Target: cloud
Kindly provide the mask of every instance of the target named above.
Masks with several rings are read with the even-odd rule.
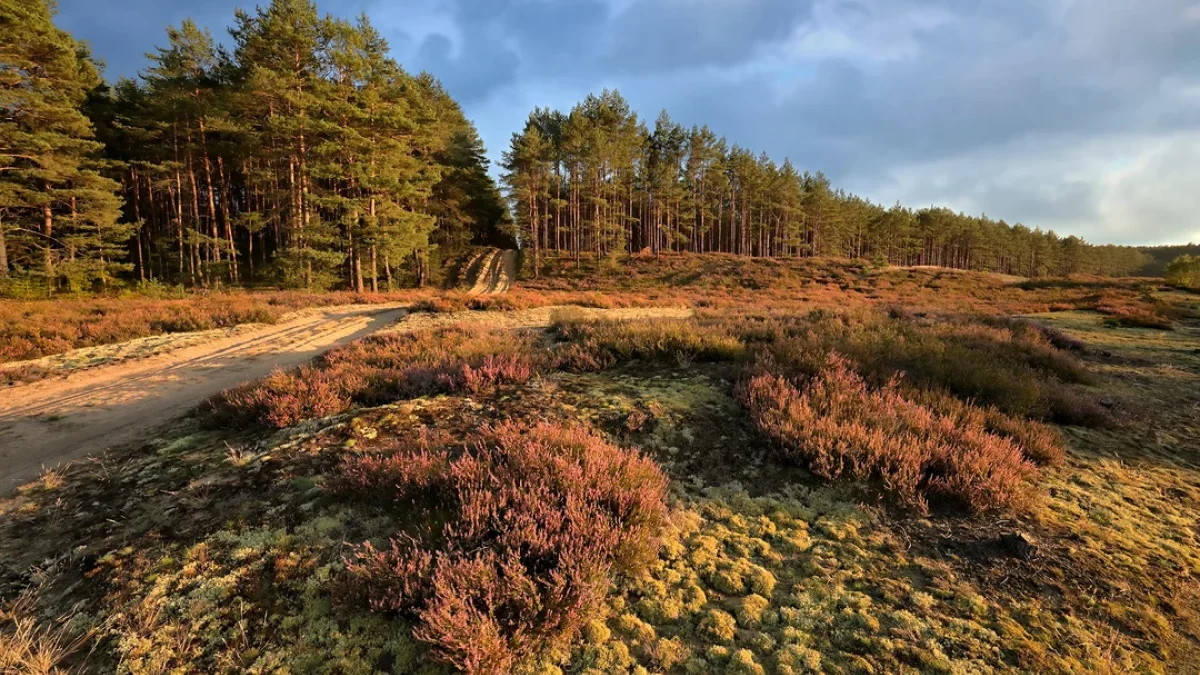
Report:
[[[1125,134],[1082,142],[1051,137],[1036,137],[934,161],[900,165],[855,188],[866,192],[884,194],[911,205],[941,204],[968,213],[985,213],[989,216],[1077,235],[1095,241],[1129,244],[1159,244],[1200,240],[1200,218],[1196,214],[1196,199],[1193,186],[1200,183],[1200,132],[1184,132],[1160,136]]]
[[[1200,210],[1193,186],[1200,175],[1197,141],[1200,123],[1200,0],[870,0],[407,0],[359,0],[352,5],[318,0],[321,8],[347,17],[363,9],[393,44],[397,57],[411,70],[429,70],[441,79],[477,122],[495,160],[533,106],[568,108],[589,92],[616,86],[648,120],[664,107],[685,124],[707,124],[734,143],[828,173],[835,183],[881,202],[935,203],[1101,240],[1158,242],[1200,237],[1191,214]],[[91,39],[117,72],[128,74],[141,63],[140,54],[162,39],[162,26],[184,18],[178,4],[149,0],[60,0],[63,25]],[[221,35],[236,0],[191,0],[186,11]]]

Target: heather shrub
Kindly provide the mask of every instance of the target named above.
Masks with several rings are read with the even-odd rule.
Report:
[[[309,365],[288,371],[278,371],[267,378],[222,392],[208,401],[207,410],[221,423],[245,427],[256,425],[282,428],[306,419],[339,413],[355,405],[376,405],[407,398],[444,393],[464,393],[479,394],[504,385],[525,382],[539,370],[543,357],[536,352],[534,336],[523,333],[450,327],[442,330],[372,336],[328,352]]]
[[[784,375],[797,378],[813,377],[824,368],[829,354],[835,351],[854,365],[853,369],[877,387],[885,384],[900,372],[907,383],[917,387],[943,389],[959,398],[994,407],[1010,415],[1072,423],[1089,417],[1076,412],[1082,404],[1082,395],[1067,393],[1071,384],[1090,383],[1093,378],[1076,356],[1053,345],[1050,334],[1028,322],[1006,321],[982,321],[942,318],[935,320],[906,315],[883,316],[872,313],[839,314],[815,311],[802,321],[781,322],[756,329],[764,335],[765,351]]]
[[[559,333],[564,341],[547,350],[536,333],[463,327],[372,336],[332,350],[301,369],[279,372],[264,380],[235,387],[212,398],[205,406],[220,423],[242,426],[285,427],[307,418],[333,414],[355,405],[379,405],[402,399],[446,393],[482,394],[503,386],[522,383],[548,370],[598,371],[633,358],[673,358],[680,361],[733,359],[743,352],[742,343],[721,327],[686,321],[590,321],[560,324]]]
[[[743,342],[727,328],[719,323],[690,320],[614,321],[593,321],[563,317],[554,327],[562,339],[575,347],[560,351],[560,366],[575,370],[589,370],[629,360],[671,357],[701,361],[719,361],[736,359],[744,353]]]
[[[474,301],[464,294],[455,293],[431,297],[414,302],[410,307],[410,311],[414,312],[435,313],[449,313],[466,311]]]
[[[342,372],[337,373],[311,366],[303,366],[289,371],[276,369],[269,377],[224,391],[208,402],[208,410],[217,421],[234,426],[247,426],[257,424],[275,428],[283,428],[307,419],[320,418],[338,413],[350,406],[351,396],[357,385],[361,386],[364,380]]]
[[[929,498],[949,499],[975,511],[1014,508],[1025,502],[1035,467],[1016,440],[989,431],[984,420],[973,414],[945,414],[906,398],[900,384],[894,381],[873,389],[836,353],[829,356],[825,367],[799,387],[788,379],[766,372],[752,376],[742,387],[742,397],[756,426],[775,444],[782,459],[805,466],[826,479],[848,477],[873,480],[902,501],[925,511]]]
[[[432,645],[438,658],[469,673],[511,672],[560,655],[586,623],[597,616],[614,574],[627,574],[642,568],[657,552],[657,537],[665,517],[666,477],[652,461],[610,444],[590,431],[545,424],[531,427],[508,424],[486,430],[467,448],[429,447],[404,448],[386,456],[347,458],[339,481],[343,492],[372,500],[384,499],[420,512],[425,526],[399,531],[382,550],[368,542],[356,548],[348,563],[351,592],[375,610],[412,616],[419,623],[413,634]]]

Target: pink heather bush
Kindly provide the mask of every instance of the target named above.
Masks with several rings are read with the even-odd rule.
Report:
[[[590,431],[545,424],[529,427],[508,424],[487,430],[467,448],[421,447],[399,450],[393,455],[346,458],[339,483],[343,492],[373,501],[388,500],[424,514],[421,521],[437,524],[422,534],[398,532],[383,551],[367,543],[357,548],[349,562],[350,595],[364,600],[373,610],[410,615],[417,621],[416,636],[432,645],[439,659],[468,673],[499,673],[544,656],[569,643],[584,623],[599,611],[613,575],[637,571],[657,553],[657,535],[665,516],[666,477],[652,461],[606,442]]]
[[[781,458],[809,467],[815,474],[828,479],[843,477],[874,480],[903,501],[924,510],[929,498],[950,499],[977,511],[1019,507],[1027,500],[1036,466],[1026,458],[1018,441],[988,431],[984,416],[957,409],[944,413],[907,399],[897,381],[873,390],[851,369],[845,359],[833,353],[824,368],[800,389],[787,379],[767,372],[753,376],[742,386],[742,397],[756,426],[777,445]]]

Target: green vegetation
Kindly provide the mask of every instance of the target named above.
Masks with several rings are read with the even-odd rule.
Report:
[[[0,73],[0,195],[0,292],[9,283],[10,269],[33,269],[46,280],[62,276],[71,281],[87,278],[105,279],[127,267],[119,261],[133,228],[117,221],[121,218],[116,182],[106,175],[108,168],[100,155],[104,145],[96,139],[94,128],[82,109],[91,92],[101,84],[100,76],[86,48],[52,23],[51,4],[42,1],[4,0],[0,4]]]
[[[601,258],[641,252],[724,252],[750,257],[832,257],[868,261],[873,265],[935,266],[1036,277],[1081,274],[1120,276],[1139,272],[1151,258],[1133,246],[1094,246],[1076,237],[934,207],[915,210],[898,205],[887,208],[833,187],[823,173],[798,172],[790,160],[780,163],[717,137],[707,126],[682,127],[663,112],[650,128],[617,91],[605,91],[585,99],[568,112],[539,108],[531,113],[522,131],[514,135],[504,159],[504,181],[515,204],[514,216],[537,274],[543,251],[567,252],[577,259],[585,253]]]
[[[439,280],[440,262],[474,244],[512,244],[506,205],[489,177],[481,139],[456,103],[433,77],[409,75],[388,54],[388,45],[364,16],[355,24],[320,14],[309,0],[279,0],[233,17],[232,51],[221,50],[210,33],[189,20],[167,30],[166,44],[155,51],[140,80],[103,84],[83,46],[51,24],[50,2],[6,2],[0,59],[6,75],[0,133],[0,277],[7,277],[0,291],[16,296],[105,289],[118,279],[206,287],[262,283],[310,289],[338,286],[360,292]]]
[[[1149,264],[1137,273],[1147,276],[1160,276],[1164,274],[1166,265],[1175,259],[1183,255],[1200,256],[1200,244],[1190,243],[1191,244],[1147,247],[1140,247],[1150,258]]]
[[[1167,283],[1184,288],[1195,289],[1200,289],[1200,257],[1185,255],[1181,255],[1166,266],[1164,274]]]

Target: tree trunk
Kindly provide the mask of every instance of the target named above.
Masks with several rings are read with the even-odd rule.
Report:
[[[202,147],[203,163],[210,222],[209,232],[212,239],[211,256],[216,262],[222,261],[221,248],[221,236],[218,227],[218,222],[215,191],[210,158],[208,154],[205,128],[202,118],[198,122]]]
[[[54,274],[53,265],[53,255],[51,246],[53,230],[53,214],[49,205],[42,206],[43,224],[43,234],[47,240],[44,242],[43,257],[44,273],[46,278],[48,290],[53,290],[53,278]]]
[[[373,293],[378,293],[378,277],[377,254],[376,248],[373,244],[370,248],[371,266],[371,289]]]
[[[229,247],[230,271],[231,281],[236,282],[240,279],[237,260],[237,254],[229,206],[229,198],[230,192],[224,168],[223,158],[218,156],[218,169],[219,187],[221,195],[221,211],[224,223],[225,234]]]
[[[8,276],[8,265],[7,248],[2,215],[0,215],[0,279],[6,279]]]

